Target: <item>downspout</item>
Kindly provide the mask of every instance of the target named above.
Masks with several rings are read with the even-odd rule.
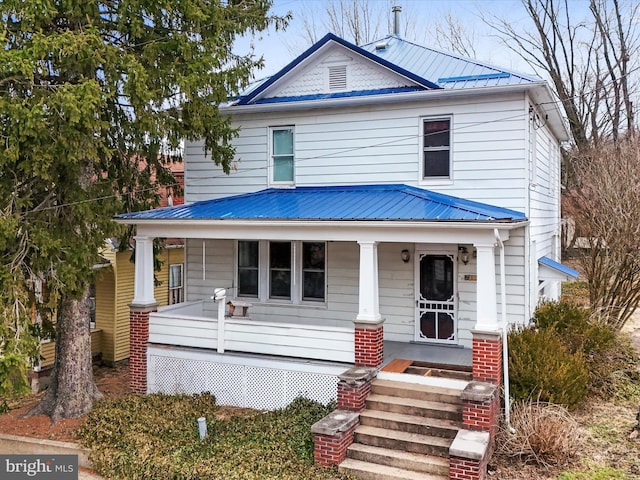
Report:
[[[495,227],[494,232],[495,238],[500,247],[500,270],[501,304],[502,333],[503,359],[503,374],[505,421],[507,428],[511,433],[515,433],[515,429],[511,426],[510,419],[510,395],[509,380],[508,357],[508,336],[507,325],[506,302],[506,284],[505,263],[504,244],[500,238],[499,230]]]

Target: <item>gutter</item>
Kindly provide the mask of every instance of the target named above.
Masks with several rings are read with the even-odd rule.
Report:
[[[505,421],[507,428],[511,433],[516,433],[510,422],[510,395],[509,378],[508,355],[508,338],[506,308],[506,284],[505,261],[504,244],[501,239],[497,227],[494,231],[495,238],[500,247],[500,276],[501,298],[502,339],[503,353],[503,379],[505,414]]]
[[[337,107],[347,107],[361,105],[413,102],[420,100],[450,98],[484,95],[533,91],[542,86],[548,88],[546,82],[541,81],[533,83],[463,89],[435,89],[418,92],[410,92],[380,95],[334,98],[262,104],[257,103],[245,105],[235,105],[219,106],[220,113],[229,115],[245,113],[274,112],[280,111],[303,110]]]
[[[242,227],[294,227],[298,228],[313,227],[350,227],[355,226],[364,228],[371,227],[384,229],[425,227],[434,228],[461,229],[481,230],[494,229],[509,230],[528,225],[530,220],[489,221],[484,222],[478,221],[459,222],[451,221],[428,221],[424,222],[416,221],[393,221],[387,220],[369,221],[347,220],[342,221],[330,220],[299,220],[293,219],[288,221],[280,220],[242,220],[200,219],[153,219],[119,218],[115,217],[116,223],[127,225],[148,225],[157,227],[163,225],[174,227],[179,226]]]

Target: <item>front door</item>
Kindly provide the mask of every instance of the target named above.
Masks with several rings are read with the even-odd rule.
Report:
[[[416,305],[415,340],[419,342],[431,342],[453,344],[457,344],[457,307],[456,256],[457,252],[453,250],[432,252],[422,251],[416,251]]]

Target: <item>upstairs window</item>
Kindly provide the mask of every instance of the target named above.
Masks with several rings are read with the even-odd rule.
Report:
[[[451,177],[451,119],[446,118],[444,119],[427,119],[423,120],[423,156],[422,175],[424,179],[445,179]]]
[[[271,129],[271,157],[272,183],[279,184],[294,184],[294,131],[293,127],[279,127]]]

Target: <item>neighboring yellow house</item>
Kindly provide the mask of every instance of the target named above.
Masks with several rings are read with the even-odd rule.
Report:
[[[120,252],[111,241],[107,241],[104,249],[100,253],[101,263],[94,265],[99,271],[92,289],[93,307],[91,313],[91,332],[92,352],[95,358],[100,357],[102,362],[110,366],[129,358],[129,304],[133,300],[134,286],[134,264],[131,260],[132,252],[128,250]],[[182,302],[184,298],[183,266],[184,262],[184,247],[182,243],[169,245],[158,255],[162,265],[161,270],[155,273],[158,284],[155,288],[155,296],[160,306]],[[55,341],[42,341],[40,366],[35,368],[35,377],[45,376],[53,365],[55,353]]]
[[[110,243],[101,256],[109,262],[102,265],[101,270],[95,282],[95,328],[100,330],[102,362],[111,365],[129,358],[129,305],[133,299],[134,287],[134,264],[131,260],[131,251],[118,252]],[[183,266],[184,262],[184,245],[168,245],[159,255],[162,266],[160,271],[154,273],[159,283],[155,288],[155,296],[160,306],[181,302],[184,298]]]

